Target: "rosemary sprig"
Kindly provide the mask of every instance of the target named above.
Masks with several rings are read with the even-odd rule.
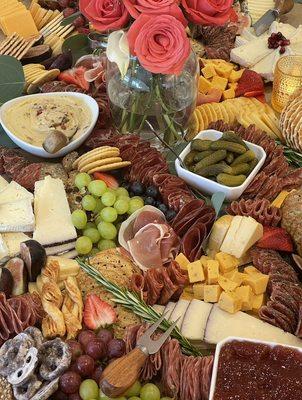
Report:
[[[285,144],[278,140],[276,140],[277,144],[282,145],[283,147],[283,152],[285,157],[289,164],[293,166],[293,167],[300,168],[302,167],[302,154],[293,150]]]
[[[149,323],[154,323],[159,319],[161,315],[149,306],[134,293],[124,288],[121,288],[114,283],[107,280],[102,274],[89,264],[78,258],[77,260],[80,266],[90,277],[94,279],[113,295],[113,301],[118,304],[120,304],[140,317],[145,321]],[[204,354],[196,348],[181,334],[180,330],[176,327],[170,335],[178,340],[182,348],[183,353],[188,355],[199,356],[204,355]],[[171,323],[165,319],[159,327],[165,332],[171,325]]]

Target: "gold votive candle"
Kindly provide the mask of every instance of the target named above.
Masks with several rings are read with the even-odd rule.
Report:
[[[280,113],[286,105],[290,97],[298,88],[302,86],[302,56],[296,55],[291,55],[280,58],[276,65],[274,76],[273,86],[272,101],[272,105],[275,110]]]

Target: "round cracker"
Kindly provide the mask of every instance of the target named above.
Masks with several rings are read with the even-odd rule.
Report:
[[[110,164],[108,165],[115,163],[123,161],[121,157],[107,157],[109,158],[100,159],[96,161],[86,164],[79,168],[78,166],[78,170],[81,172],[87,172],[92,169],[100,166],[104,166]]]
[[[116,147],[106,146],[100,146],[102,147],[98,147],[84,154],[76,159],[73,164],[73,168],[75,168],[79,163],[87,158],[88,160],[90,156],[95,154],[97,153],[101,153],[105,151],[111,150],[115,150],[119,151],[120,150]]]
[[[114,170],[126,167],[127,167],[132,164],[131,163],[130,161],[124,161],[116,163],[115,163],[102,166],[94,168],[94,169],[88,171],[88,174],[91,174],[95,172],[107,171]]]
[[[28,64],[23,67],[24,71],[28,71],[40,69],[41,70],[45,70],[45,66],[41,64]]]
[[[116,158],[120,158],[120,155],[118,151],[106,151],[108,152],[97,153],[94,155],[90,156],[90,157],[83,160],[79,163],[78,162],[77,169],[79,170],[92,163],[95,162],[106,159]]]
[[[199,108],[198,108],[194,111],[196,112],[196,116],[198,120],[199,126],[199,131],[203,131],[205,128],[205,123],[203,117]]]
[[[47,71],[40,76],[31,83],[27,90],[28,95],[29,94],[33,94],[35,93],[39,90],[39,86],[49,81],[53,80],[60,74],[60,70],[58,69],[54,69]]]

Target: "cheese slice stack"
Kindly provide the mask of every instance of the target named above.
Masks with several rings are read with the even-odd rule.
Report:
[[[29,9],[36,25],[39,31],[41,29],[47,24],[59,15],[60,15],[60,11],[58,10],[49,10],[45,9],[38,4],[38,0],[32,0]]]

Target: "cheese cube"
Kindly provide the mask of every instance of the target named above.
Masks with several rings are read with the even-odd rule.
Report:
[[[189,285],[185,287],[184,287],[183,291],[187,293],[193,294],[193,285]]]
[[[222,95],[222,96],[224,100],[231,99],[235,98],[235,90],[232,88],[228,88],[230,89],[224,90],[224,91]]]
[[[234,291],[239,285],[240,284],[236,283],[225,277],[220,275],[218,278],[218,283],[224,291]]]
[[[234,83],[239,81],[244,71],[244,69],[242,69],[237,71],[233,70],[232,70],[228,78],[230,82]]]
[[[207,79],[202,76],[199,77],[198,89],[200,93],[206,94],[211,87],[212,87],[211,82],[207,80]]]
[[[238,83],[234,82],[235,83],[229,82],[227,86],[229,88],[235,89],[234,90],[235,92],[238,86]]]
[[[219,299],[222,291],[221,287],[218,285],[204,285],[204,301],[207,302],[215,303],[218,302]]]
[[[257,274],[261,273],[260,271],[253,266],[248,266],[244,268],[244,273],[248,274],[249,275]]]
[[[235,292],[237,295],[242,301],[242,307],[241,307],[243,311],[247,311],[252,310],[253,298],[253,292],[250,286],[241,286],[236,289]]]
[[[225,237],[233,219],[233,216],[229,215],[225,215],[221,217],[213,224],[212,231],[209,238],[208,249],[210,250],[214,250],[217,252],[219,251]]]
[[[231,223],[220,248],[221,251],[225,253],[232,254],[232,251],[234,243],[234,239],[236,234],[238,230],[243,217],[239,216],[234,216],[232,219]]]
[[[203,75],[206,79],[210,78],[216,75],[217,75],[215,69],[215,68],[212,64],[208,64],[203,68],[202,67],[201,71]]]
[[[271,204],[273,206],[279,208],[281,207],[284,201],[289,194],[291,192],[285,191],[281,191]]]
[[[180,299],[185,300],[186,300],[190,301],[194,299],[196,297],[193,294],[185,292],[183,292],[180,297]]]
[[[223,91],[226,89],[228,81],[228,79],[223,77],[218,76],[214,76],[211,83],[212,87],[214,87]]]
[[[227,278],[236,283],[240,286],[244,281],[247,276],[246,274],[242,273],[241,273],[237,270],[235,270],[230,277],[228,276]]]
[[[211,260],[211,258],[205,255],[202,255],[200,259],[201,262],[203,267],[206,268],[206,262],[209,260]]]
[[[225,64],[225,65],[218,66],[220,65],[215,66],[215,68],[217,75],[221,76],[219,77],[229,78],[229,77],[232,72],[234,68],[232,65]]]
[[[196,261],[188,264],[187,269],[188,269],[189,281],[191,283],[201,282],[205,280],[205,277],[203,268],[202,264],[200,260],[198,260]]]
[[[256,294],[257,295],[265,293],[267,286],[269,278],[269,276],[264,274],[258,273],[260,274],[247,275],[243,282],[246,285],[250,285],[255,295]]]
[[[220,272],[223,274],[224,273],[229,272],[238,267],[239,265],[239,261],[233,256],[229,254],[222,252],[220,252],[216,254],[215,259],[216,260],[218,261],[219,265]]]
[[[242,302],[240,298],[238,297],[236,293],[232,292],[222,292],[219,299],[218,304],[221,309],[230,313],[233,314],[241,310]]]
[[[179,265],[181,269],[186,270],[187,270],[187,266],[190,262],[183,253],[179,253],[181,254],[178,254],[176,258],[175,259],[175,260]]]
[[[218,261],[214,260],[208,260],[206,264],[206,269],[207,283],[210,285],[214,284],[218,282],[219,272],[219,265]]]
[[[194,298],[201,300],[205,299],[204,298],[204,288],[205,284],[200,283],[197,283],[193,284],[193,290]]]
[[[255,314],[259,314],[258,313],[260,309],[264,303],[264,294],[258,294],[260,295],[255,295],[253,296],[252,305],[252,310]]]

